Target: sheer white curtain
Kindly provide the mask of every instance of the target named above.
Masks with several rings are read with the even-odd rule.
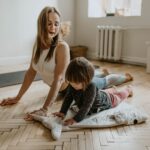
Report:
[[[141,10],[142,0],[103,0],[105,3],[105,8],[108,13],[118,13],[118,15],[127,16],[140,16],[141,14]]]
[[[130,12],[131,16],[140,16],[141,15],[142,1],[143,0],[130,0]]]
[[[88,17],[105,17],[106,15],[106,13],[104,9],[104,0],[88,0]]]
[[[105,2],[105,6],[107,13],[113,13],[119,15],[123,15],[124,17],[126,12],[127,14],[130,8],[130,0],[104,0]]]
[[[140,16],[141,14],[141,12],[142,0],[88,0],[89,4],[88,2],[88,16],[91,17],[102,17],[106,16],[107,13],[112,13],[116,15],[123,16]]]

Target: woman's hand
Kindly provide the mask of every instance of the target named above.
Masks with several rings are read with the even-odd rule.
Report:
[[[47,110],[42,108],[41,109],[33,111],[34,112],[27,113],[24,119],[27,121],[32,121],[33,119],[32,113],[33,114],[41,116],[47,116]]]
[[[66,126],[71,125],[75,123],[78,123],[72,118],[70,119],[68,119],[64,121],[64,125]]]
[[[62,119],[64,119],[65,115],[63,113],[59,112],[54,112],[56,113],[52,113],[53,115],[61,118]]]
[[[14,97],[3,99],[1,103],[0,102],[0,106],[12,105],[18,103],[19,99],[17,96],[15,97]]]

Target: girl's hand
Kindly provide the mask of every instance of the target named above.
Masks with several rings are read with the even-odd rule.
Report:
[[[64,125],[66,126],[71,125],[75,123],[78,123],[72,118],[70,119],[68,119],[64,121]]]
[[[63,113],[59,112],[54,112],[56,113],[52,113],[53,115],[61,118],[62,119],[64,119],[65,115]]]
[[[0,106],[12,105],[17,103],[19,100],[19,98],[15,97],[10,97],[12,98],[7,98],[2,100],[2,102],[0,102]]]
[[[47,116],[47,110],[46,110],[42,108],[41,109],[33,111],[34,112],[27,113],[24,119],[27,121],[32,121],[33,119],[32,113],[33,114],[35,114],[41,116]]]

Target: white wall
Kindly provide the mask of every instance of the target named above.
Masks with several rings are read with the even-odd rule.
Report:
[[[67,35],[66,39],[65,37],[66,41],[70,44],[68,45],[72,45],[74,44],[75,36],[74,38],[75,32],[75,12],[76,14],[75,9],[75,1],[77,0],[58,0],[58,7],[62,15],[62,16],[63,21],[70,21],[71,23],[70,33],[68,37]]]
[[[23,1],[17,0],[10,1],[12,0],[0,0],[0,53],[0,65],[8,65],[19,64],[29,62],[29,61],[31,57],[32,49],[36,34],[37,28],[37,18],[40,12],[44,7],[48,5],[57,7],[61,12],[63,21],[70,21],[72,22],[72,26],[71,33],[67,39],[69,44],[74,41],[74,6],[74,0],[60,0],[62,1],[56,0],[27,0]],[[66,4],[70,6],[71,7],[66,7]]]
[[[96,26],[105,24],[110,25],[121,25],[129,30],[126,30],[124,35],[123,46],[122,59],[127,61],[131,61],[141,63],[146,63],[146,51],[147,47],[145,43],[150,40],[150,21],[149,17],[150,11],[150,0],[143,0],[142,15],[141,17],[118,17],[96,18],[88,18],[88,0],[27,0],[23,1],[17,0],[0,0],[0,21],[1,19],[0,28],[0,65],[4,65],[19,64],[29,62],[31,55],[32,49],[36,34],[37,27],[36,26],[37,18],[42,8],[47,5],[56,6],[61,12],[63,21],[71,21],[72,23],[70,36],[66,38],[67,42],[71,45],[83,45],[88,46],[89,50],[88,53],[88,57],[95,58],[96,54]]]
[[[142,7],[142,16],[138,17],[117,17],[97,18],[88,18],[88,0],[77,0],[76,14],[76,18],[75,23],[76,21],[75,43],[77,44],[84,45],[89,47],[88,56],[88,57],[93,58],[95,58],[96,54],[96,29],[97,25],[119,25],[127,29],[126,31],[125,29],[125,34],[123,42],[123,46],[122,59],[126,60],[127,61],[131,61],[137,63],[145,63],[146,61],[146,54],[147,56],[146,50],[147,48],[145,43],[150,40],[150,21],[149,17],[150,11],[150,1],[148,0],[143,0]]]

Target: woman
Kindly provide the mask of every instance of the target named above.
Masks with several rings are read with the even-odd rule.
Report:
[[[16,97],[8,98],[3,100],[0,105],[2,106],[15,104],[20,101],[21,98],[25,93],[30,86],[34,79],[37,73],[39,73],[44,82],[48,84],[51,87],[45,102],[41,109],[31,112],[41,115],[46,115],[47,109],[48,111],[48,106],[51,106],[55,100],[57,95],[59,91],[63,90],[67,85],[65,82],[64,78],[65,76],[65,72],[70,60],[70,52],[68,44],[64,41],[62,39],[62,34],[65,34],[62,28],[61,27],[60,18],[60,14],[56,8],[52,7],[45,7],[41,12],[38,18],[38,27],[36,41],[33,50],[32,58],[29,69],[27,71],[22,85]],[[27,114],[26,118],[27,120],[31,118]]]

